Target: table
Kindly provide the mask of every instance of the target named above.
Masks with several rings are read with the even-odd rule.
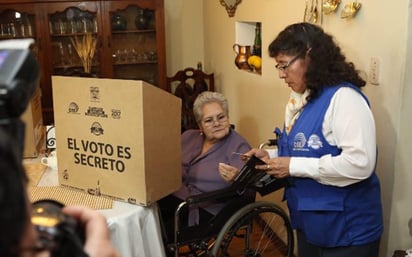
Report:
[[[107,218],[107,221],[110,232],[111,240],[120,253],[122,257],[165,257],[165,253],[161,235],[161,230],[158,217],[158,209],[157,204],[153,204],[150,206],[140,206],[118,201],[114,201],[112,209],[97,210]],[[45,171],[38,185],[39,186],[51,186],[58,185],[58,178],[57,171],[48,167]]]
[[[136,206],[126,203],[115,201],[113,209],[101,210],[101,212],[107,219],[112,241],[120,252],[122,257],[163,257],[165,256],[160,227],[158,220],[158,214],[157,205],[155,204],[149,207]]]

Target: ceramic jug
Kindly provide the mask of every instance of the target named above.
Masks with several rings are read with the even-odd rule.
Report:
[[[235,64],[238,68],[239,69],[251,70],[250,66],[248,64],[248,58],[250,57],[251,53],[251,46],[249,45],[243,45],[235,44],[234,43],[233,48],[234,51],[237,55],[235,59]]]

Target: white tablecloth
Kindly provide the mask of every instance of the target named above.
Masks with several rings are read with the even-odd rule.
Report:
[[[157,205],[155,204],[149,207],[137,206],[116,201],[113,209],[101,210],[102,214],[107,217],[112,241],[120,252],[122,257],[165,257],[158,218]]]
[[[157,204],[145,207],[118,201],[114,201],[113,209],[98,210],[107,218],[107,220],[111,235],[111,240],[120,253],[122,257],[163,257],[165,256],[158,216]],[[58,185],[58,180],[57,171],[47,167],[38,185],[39,186],[47,186]]]

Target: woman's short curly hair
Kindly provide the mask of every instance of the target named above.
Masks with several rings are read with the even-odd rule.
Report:
[[[228,102],[224,95],[220,93],[216,92],[209,91],[205,91],[200,94],[197,97],[194,102],[193,107],[193,112],[197,123],[199,123],[201,120],[203,116],[202,109],[205,104],[215,102],[219,104],[220,105],[227,116],[229,115],[229,111]]]
[[[282,31],[278,35],[271,43],[268,48],[269,54],[273,58],[281,54],[293,56],[299,56],[303,59],[307,55],[310,59],[306,73],[304,78],[308,89],[310,89],[309,100],[317,97],[322,88],[343,83],[350,83],[358,87],[362,87],[367,83],[360,76],[353,63],[347,61],[340,48],[334,41],[332,36],[324,32],[321,27],[310,23],[303,22],[294,24],[288,26]]]

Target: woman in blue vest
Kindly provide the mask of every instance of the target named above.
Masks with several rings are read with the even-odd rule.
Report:
[[[299,257],[338,257],[342,256],[371,257],[378,257],[379,243],[383,228],[380,186],[375,172],[377,157],[377,151],[374,119],[367,98],[359,89],[367,84],[359,75],[352,62],[347,61],[340,48],[334,41],[331,35],[327,34],[318,26],[307,23],[288,25],[273,41],[269,47],[269,53],[276,61],[279,75],[291,90],[291,95],[286,107],[284,128],[279,138],[278,157],[272,156],[266,151],[254,149],[246,154],[253,154],[265,160],[267,164],[256,167],[278,178],[287,178],[290,182],[285,194],[293,226],[297,232]]]

